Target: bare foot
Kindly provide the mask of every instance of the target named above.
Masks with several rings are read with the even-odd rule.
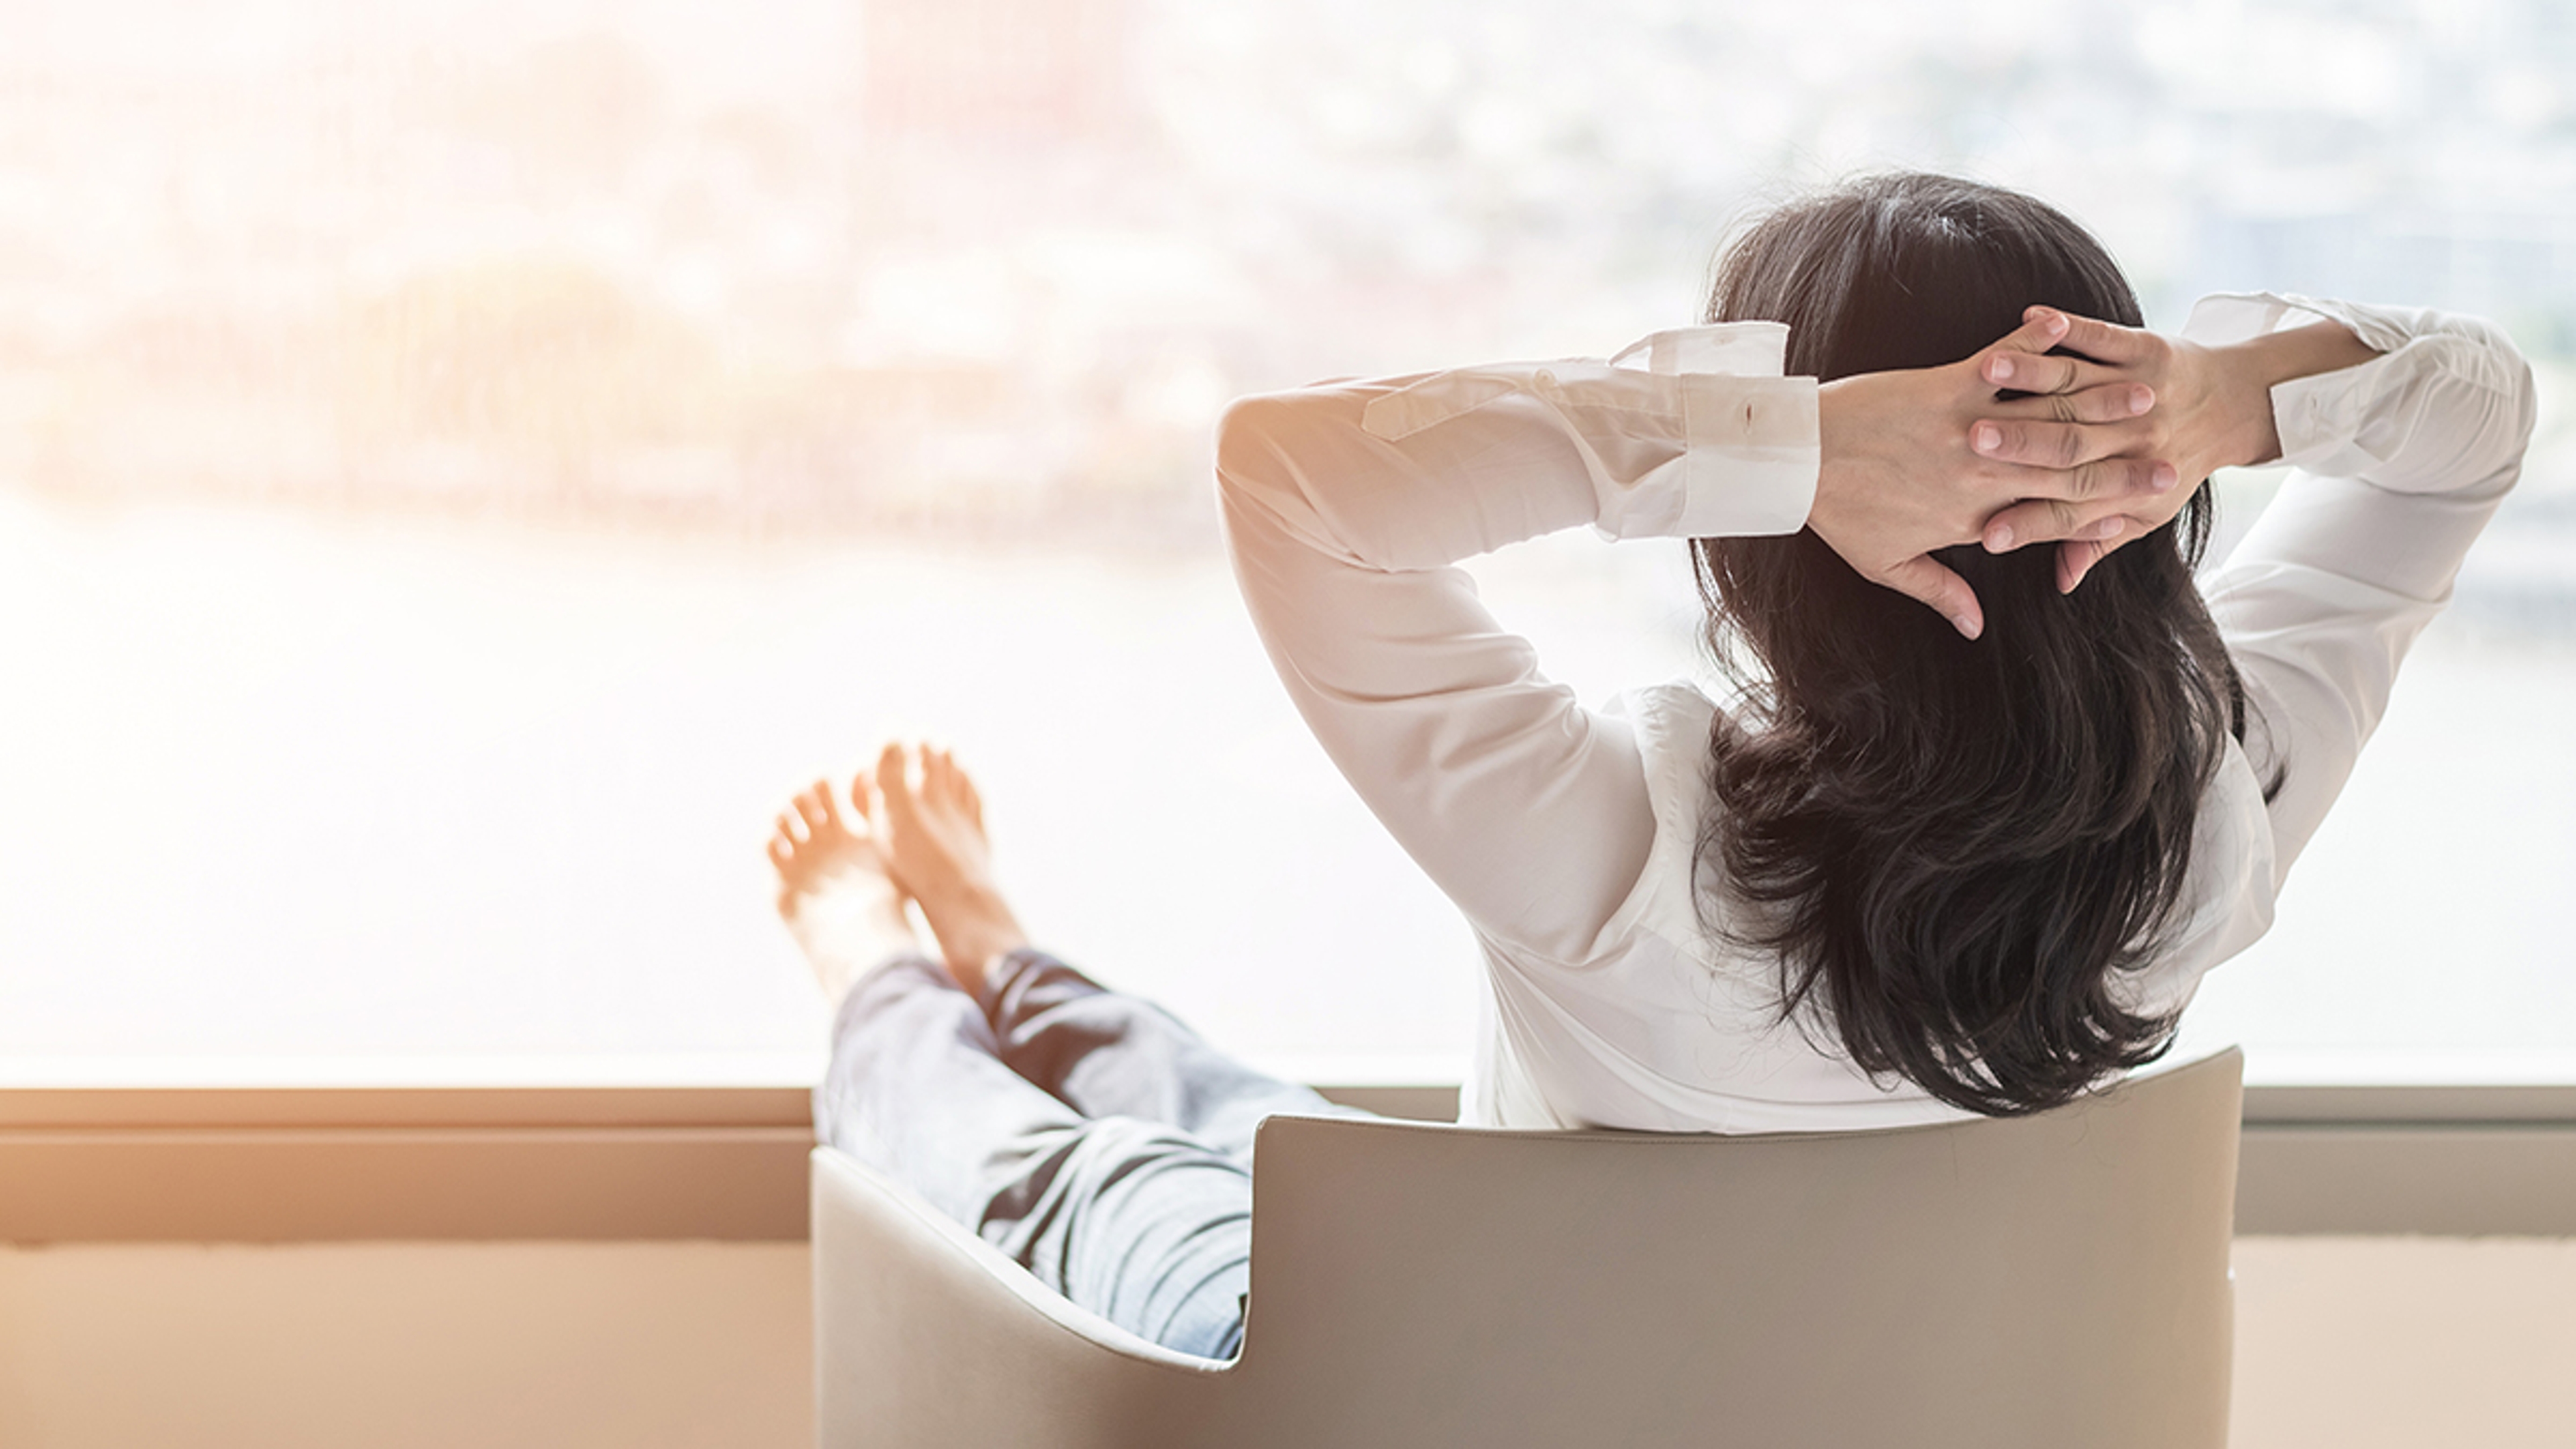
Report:
[[[1028,938],[996,886],[978,791],[948,753],[919,746],[909,754],[900,744],[887,745],[876,766],[876,786],[883,799],[886,849],[895,881],[916,901],[937,939],[949,971],[971,991],[996,959],[1028,945]]]
[[[867,782],[863,776],[852,789],[858,827],[845,824],[831,786],[821,780],[795,797],[792,811],[781,814],[767,849],[781,880],[777,907],[835,1010],[859,975],[895,954],[920,954],[921,944],[905,911],[903,894],[889,873],[886,852],[874,829]]]

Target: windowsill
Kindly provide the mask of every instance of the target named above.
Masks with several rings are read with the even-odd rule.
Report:
[[[17,1061],[0,1068],[0,1241],[295,1241],[365,1239],[798,1239],[804,1235],[810,1092],[819,1054],[773,1056],[509,1059]],[[2567,1063],[2310,1061],[2268,1063],[2249,1072],[2238,1206],[2240,1232],[2576,1236],[2576,1074]],[[1334,1098],[1399,1116],[1454,1116],[1454,1062],[1317,1058],[1263,1064],[1320,1084]],[[2321,1073],[2366,1068],[2373,1074],[2336,1080]]]

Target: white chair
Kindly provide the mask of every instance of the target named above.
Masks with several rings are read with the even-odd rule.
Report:
[[[963,1228],[835,1150],[814,1153],[813,1228],[819,1433],[823,1446],[1225,1446],[1229,1449],[1560,1445],[1925,1446],[2217,1449],[2226,1441],[2232,1310],[2229,1264],[2242,1060],[2233,1050],[2032,1118],[1855,1133],[1742,1137],[1501,1131],[1406,1123],[1275,1117],[1259,1130],[1249,1319],[1240,1360],[1217,1366],[1144,1342],[1060,1298]]]

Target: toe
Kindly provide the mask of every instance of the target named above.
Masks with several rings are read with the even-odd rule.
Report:
[[[868,773],[862,772],[853,776],[849,786],[849,799],[854,812],[864,822],[873,822],[876,814],[875,804],[872,799],[873,783]]]
[[[829,781],[817,779],[808,794],[818,802],[825,821],[835,830],[844,828],[840,817],[835,793]]]
[[[797,795],[794,802],[795,809],[807,828],[809,835],[819,835],[827,828],[829,820],[828,805],[812,791],[808,790]]]
[[[875,769],[875,782],[880,797],[886,805],[890,818],[902,818],[911,815],[912,798],[907,779],[907,762],[903,745],[889,742],[881,753]]]
[[[786,845],[791,854],[804,844],[798,828],[799,823],[791,813],[782,813],[777,818],[777,835]]]
[[[782,875],[792,872],[795,862],[794,846],[784,837],[783,832],[772,837],[767,843],[767,854],[773,865]]]

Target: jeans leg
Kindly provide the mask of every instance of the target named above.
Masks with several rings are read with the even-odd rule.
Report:
[[[904,1184],[999,1248],[1071,1300],[1154,1342],[1210,1357],[1230,1357],[1241,1341],[1241,1296],[1248,1288],[1250,1177],[1242,1162],[1169,1126],[1117,1117],[1088,1119],[1005,1066],[983,1008],[927,959],[898,957],[854,985],[838,1016],[831,1065],[815,1096],[819,1136]]]
[[[1004,1063],[1087,1117],[1126,1117],[1170,1125],[1246,1163],[1260,1119],[1278,1113],[1364,1117],[1370,1114],[1332,1104],[1308,1088],[1265,1076],[1217,1049],[1162,1007],[1141,998],[1104,989],[1065,963],[1040,951],[1022,950],[1007,956],[988,976],[980,994]]]
[[[1153,1342],[1210,1358],[1231,1358],[1239,1348],[1249,1279],[1252,1188],[1248,1165],[1166,1125],[1124,1117],[1086,1119],[1079,1128],[1026,1138],[1019,1147],[1020,1168],[984,1223],[983,1236],[1067,1297]]]

